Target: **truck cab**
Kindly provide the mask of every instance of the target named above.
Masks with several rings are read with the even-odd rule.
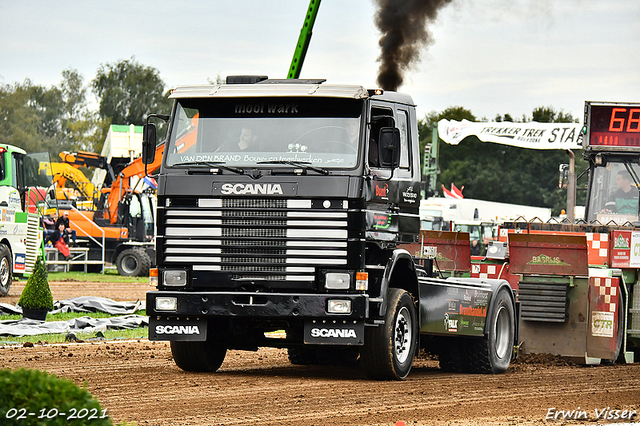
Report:
[[[39,173],[39,163],[44,160],[48,161],[48,153],[38,153],[28,154],[20,148],[0,143],[0,296],[7,295],[11,286],[13,274],[31,273],[42,239],[38,214],[36,213],[40,196],[36,188],[48,188],[51,184],[50,178]]]

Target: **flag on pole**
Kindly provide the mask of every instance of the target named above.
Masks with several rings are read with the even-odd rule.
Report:
[[[454,183],[451,183],[451,192],[453,193],[456,198],[463,199],[464,197],[462,193],[463,188],[464,190],[464,185],[459,189],[456,187]]]
[[[451,190],[448,190],[442,185],[443,194],[445,198],[449,198],[462,199],[464,198],[462,191],[465,187],[463,185],[460,189],[456,187],[452,182],[451,184]]]
[[[157,189],[157,181],[153,178],[149,176],[145,176],[143,179],[143,182],[145,186],[145,188],[146,190],[146,187],[150,187],[154,189]]]

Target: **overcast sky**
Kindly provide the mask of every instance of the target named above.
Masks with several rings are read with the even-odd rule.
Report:
[[[413,95],[420,118],[432,111],[439,112],[450,106],[463,106],[479,118],[493,119],[496,115],[508,113],[517,118],[530,114],[537,106],[551,106],[581,119],[585,100],[640,102],[640,5],[637,0],[453,0],[429,27],[435,42],[422,52],[421,59],[405,76],[405,82],[399,90]],[[0,83],[11,84],[29,79],[35,84],[47,86],[59,84],[63,69],[78,69],[87,84],[93,79],[100,65],[134,57],[142,64],[158,69],[167,86],[197,83],[232,74],[260,74],[275,78],[286,77],[309,0],[216,0],[212,1],[118,0],[103,1],[83,0],[0,0]],[[307,57],[302,69],[301,78],[326,78],[329,82],[359,84],[369,88],[376,86],[379,33],[374,24],[375,6],[372,0],[322,0]]]

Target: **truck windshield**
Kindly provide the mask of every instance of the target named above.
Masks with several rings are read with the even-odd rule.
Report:
[[[186,99],[177,101],[168,148],[167,165],[172,166],[214,163],[243,167],[255,167],[261,162],[300,162],[324,168],[353,168],[358,164],[363,104],[361,100],[336,98],[234,98],[230,99]],[[275,167],[264,163],[261,167]]]
[[[589,222],[596,220],[603,224],[614,222],[620,225],[625,223],[638,221],[640,180],[640,167],[637,162],[623,161],[625,162],[609,162],[604,166],[595,167],[592,178],[587,218]]]

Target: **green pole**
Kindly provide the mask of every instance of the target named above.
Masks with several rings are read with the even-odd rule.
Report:
[[[291,64],[287,78],[290,79],[295,79],[299,78],[301,69],[303,64],[310,41],[312,33],[312,29],[317,15],[321,0],[310,0],[309,6],[300,34]]]
[[[423,166],[423,175],[428,179],[428,189],[433,195],[437,194],[437,190],[436,186],[438,171],[438,155],[439,139],[437,127],[437,122],[433,129],[431,143],[425,147]]]

